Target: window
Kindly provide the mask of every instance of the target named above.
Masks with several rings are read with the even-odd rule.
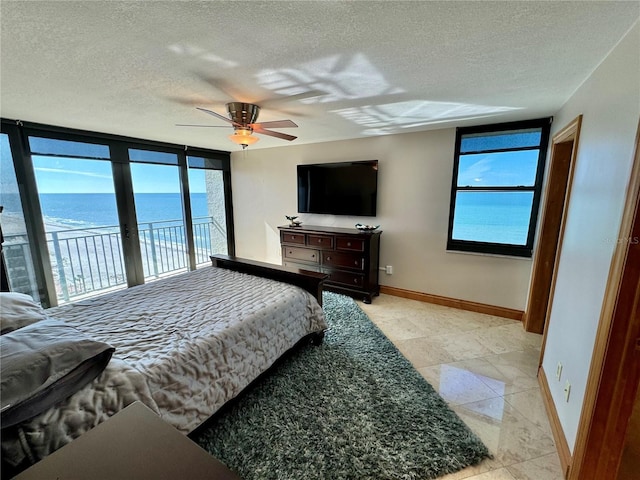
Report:
[[[73,141],[77,153],[72,157],[55,154],[53,149],[43,150],[38,154],[32,154],[32,160],[53,280],[58,304],[110,289],[126,286],[124,259],[119,226],[111,164],[105,160],[96,160],[87,156],[81,157],[81,147],[88,144]],[[52,146],[59,140],[51,140]]]
[[[219,160],[195,156],[187,156],[189,185],[191,202],[195,257],[197,266],[206,266],[210,264],[209,254],[228,254],[227,209],[223,166]]]
[[[138,235],[142,257],[145,282],[160,278],[165,275],[186,271],[188,267],[188,245],[185,233],[185,223],[178,156],[172,153],[148,150],[129,149],[130,165],[138,229]]]
[[[203,265],[210,265],[209,254],[222,252],[234,254],[230,166],[230,153],[112,135],[1,119],[3,132],[0,138],[1,181],[0,201],[5,213],[0,218],[6,241],[4,245],[11,289],[38,295],[44,305],[51,306],[136,285]]]
[[[447,248],[451,250],[531,257],[541,191],[551,118],[476,127],[457,128]]]
[[[22,207],[18,183],[14,166],[9,137],[6,133],[0,133],[0,204],[2,208],[0,219],[0,228],[2,233],[3,249],[3,257],[7,270],[7,281],[11,291],[24,293],[32,296],[36,301],[40,300],[31,251],[31,244],[25,219],[25,213]]]

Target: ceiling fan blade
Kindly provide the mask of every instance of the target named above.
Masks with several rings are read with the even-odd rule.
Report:
[[[236,90],[231,83],[221,78],[207,76],[201,73],[195,72],[195,74],[198,78],[229,97],[229,101],[233,101],[249,103],[254,103],[252,98],[248,98]]]
[[[294,140],[298,137],[290,135],[270,130],[268,130],[258,127],[259,128],[254,128],[254,133],[256,133],[271,136],[290,141]]]
[[[261,107],[266,108],[272,107],[285,102],[291,102],[320,96],[327,95],[327,91],[317,90],[311,90],[309,91],[291,95],[283,95],[275,97],[265,99],[261,100],[263,101],[255,102],[261,105]]]
[[[233,121],[229,118],[210,110],[199,107],[195,107],[199,110],[216,117],[229,123],[233,124],[234,125],[240,125]]]
[[[164,96],[165,99],[173,103],[195,107],[199,105],[216,106],[220,106],[224,108],[225,102],[208,99],[204,97],[199,96],[196,98],[172,96]]]
[[[187,98],[172,96],[165,96],[164,98],[174,103],[177,103],[182,105],[195,106],[193,100]]]
[[[228,126],[216,125],[211,125],[191,124],[175,124],[175,126],[186,127],[195,127],[214,128],[229,128]]]
[[[257,128],[255,127],[262,128],[266,127],[269,128],[293,128],[299,126],[290,120],[281,120],[279,121],[274,121],[260,122],[249,125],[253,128]]]

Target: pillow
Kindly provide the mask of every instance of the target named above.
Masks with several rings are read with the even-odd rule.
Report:
[[[14,292],[0,292],[0,333],[1,335],[45,319],[47,317],[43,309],[39,304],[35,302],[31,296],[25,294]]]
[[[14,425],[45,411],[74,393],[96,378],[106,367],[115,349],[108,344],[92,340],[68,324],[54,319],[46,319],[0,336],[0,422],[2,429]]]

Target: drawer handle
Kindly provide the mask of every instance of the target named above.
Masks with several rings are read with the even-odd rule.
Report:
[[[322,243],[322,239],[318,239],[318,243]]]
[[[347,246],[350,247],[351,246],[351,242],[347,242]]]
[[[294,236],[293,234],[291,237],[291,240],[295,240],[296,238],[295,234]]]
[[[330,255],[329,257],[328,255],[326,258],[327,261],[330,261],[331,259]]]
[[[356,284],[358,283],[358,279],[356,277],[354,280],[355,285]]]
[[[315,254],[312,254],[311,258],[315,258]]]
[[[359,265],[359,263],[357,260],[355,261],[354,262],[355,265]]]

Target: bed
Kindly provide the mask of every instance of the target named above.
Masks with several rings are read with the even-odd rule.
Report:
[[[111,357],[100,375],[71,395],[33,417],[20,422],[3,420],[2,441],[2,460],[12,465],[36,462],[137,400],[147,405],[167,422],[186,434],[195,429],[266,370],[282,355],[303,339],[311,338],[318,343],[326,326],[321,306],[322,274],[294,270],[223,256],[215,256],[213,266],[94,298],[46,310],[46,318],[1,336],[31,335],[29,330],[45,327],[70,328],[99,345],[100,355]]]

